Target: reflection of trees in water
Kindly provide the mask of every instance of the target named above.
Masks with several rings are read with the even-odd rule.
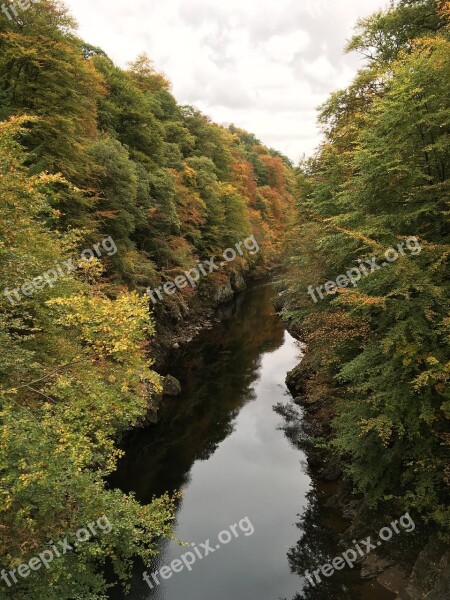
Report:
[[[302,531],[302,535],[295,547],[291,548],[287,554],[291,570],[301,576],[307,571],[311,573],[343,551],[337,549],[333,544],[334,532],[324,525],[318,498],[318,491],[314,488],[307,494],[308,506],[296,526]],[[303,593],[295,596],[294,600],[350,600],[351,597],[343,582],[340,580],[339,573],[335,573],[330,579],[321,576],[322,582],[313,587],[306,581]]]
[[[275,351],[282,346],[284,339],[284,328],[275,313],[272,304],[274,293],[271,287],[267,286],[250,291],[222,310],[223,321],[191,343],[184,354],[169,371],[181,381],[183,391],[180,398],[165,402],[161,411],[159,425],[137,432],[128,438],[125,457],[112,481],[125,491],[134,490],[141,501],[149,501],[153,495],[182,488],[187,482],[187,476],[195,460],[206,460],[212,456],[222,441],[233,432],[236,419],[244,405],[256,398],[252,388],[257,379],[263,353]]]
[[[290,402],[288,404],[278,403],[273,408],[276,413],[283,417],[284,422],[280,425],[279,429],[284,431],[286,437],[294,448],[304,451],[306,446],[308,437],[307,436],[303,429],[302,413],[302,409]]]
[[[298,528],[302,533],[298,543],[290,549],[287,555],[291,571],[302,577],[307,571],[311,574],[343,551],[337,547],[335,532],[324,523],[324,510],[319,499],[320,495],[315,485],[307,494],[308,504],[302,515],[299,516]],[[305,579],[305,586],[303,591],[295,596],[293,600],[351,600],[351,596],[342,579],[342,573],[337,572],[329,579],[321,575],[322,582],[313,587]],[[273,409],[283,417],[284,422],[281,427],[290,443],[295,447],[304,451],[308,444],[308,437],[305,433],[302,426],[302,410],[291,402],[287,404],[278,403]]]

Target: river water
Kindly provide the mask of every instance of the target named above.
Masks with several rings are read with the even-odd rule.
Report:
[[[175,532],[178,539],[196,545],[199,550],[193,565],[164,579],[159,576],[152,580],[150,575],[194,549],[163,541],[158,559],[151,565],[137,564],[130,594],[115,589],[111,596],[114,600],[347,600],[388,600],[394,597],[373,583],[361,585],[356,571],[340,572],[316,587],[306,584],[303,575],[305,569],[316,568],[343,551],[336,546],[336,534],[343,526],[338,517],[324,507],[324,500],[332,490],[314,482],[308,472],[302,447],[301,411],[293,405],[284,382],[286,375],[301,359],[301,350],[275,313],[272,304],[275,293],[271,285],[262,285],[251,289],[222,311],[222,320],[210,331],[203,332],[170,367],[170,372],[180,380],[183,388],[181,397],[165,402],[158,425],[132,434],[125,443],[126,454],[111,482],[126,492],[133,491],[141,502],[150,502],[153,496],[182,489],[183,495],[177,510]],[[143,579],[143,570],[148,572],[153,589]]]

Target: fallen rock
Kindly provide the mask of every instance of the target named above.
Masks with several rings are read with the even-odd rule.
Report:
[[[149,381],[145,381],[146,389],[147,387],[148,399],[147,411],[137,426],[144,427],[158,423],[158,416],[159,412],[163,399],[163,393],[156,393],[154,387],[153,383]]]
[[[143,418],[140,424],[141,427],[146,427],[150,425],[154,425],[158,423],[158,415],[160,406],[159,402],[153,402],[148,406],[146,415]]]
[[[232,286],[231,281],[229,281],[224,284],[216,287],[213,294],[212,300],[215,306],[220,306],[218,305],[224,304],[232,300],[235,295],[235,291]]]
[[[304,377],[302,362],[287,374],[286,380],[286,384],[292,395],[296,397],[296,401],[300,403],[301,399],[305,396],[306,392],[305,382],[305,375]]]

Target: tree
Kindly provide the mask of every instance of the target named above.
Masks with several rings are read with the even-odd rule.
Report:
[[[416,511],[448,537],[448,477],[447,460],[449,405],[448,373],[449,353],[447,330],[449,304],[448,267],[449,245],[448,204],[450,155],[448,145],[450,104],[448,27],[442,26],[442,16],[427,2],[401,2],[383,14],[378,13],[361,24],[360,36],[354,39],[352,47],[375,48],[369,59],[369,68],[361,72],[349,88],[333,95],[323,108],[321,119],[326,128],[326,140],[313,158],[298,169],[299,219],[291,241],[290,290],[285,308],[286,316],[309,346],[301,370],[306,380],[304,387],[308,396],[322,399],[335,416],[330,446],[339,452],[350,481],[369,506],[388,504]],[[313,303],[307,294],[318,285],[336,281],[338,276],[371,257],[378,258],[378,266],[372,269],[359,265],[361,278],[355,285],[339,284]],[[381,258],[388,247],[397,248],[395,261]],[[427,10],[433,25],[425,18],[411,21],[410,16],[424,15]]]
[[[112,564],[119,579],[125,578],[136,554],[148,561],[155,553],[155,542],[161,535],[170,537],[174,507],[173,499],[162,497],[144,508],[133,497],[106,488],[105,477],[113,471],[120,453],[115,446],[117,436],[144,416],[152,394],[160,389],[159,377],[152,370],[146,354],[148,342],[154,331],[146,299],[124,290],[115,300],[106,296],[98,279],[85,275],[102,272],[99,264],[81,262],[71,236],[58,234],[47,226],[57,216],[46,200],[46,188],[54,184],[58,177],[45,175],[28,177],[24,164],[26,158],[15,139],[23,132],[26,119],[14,119],[0,125],[0,190],[2,239],[0,244],[1,284],[10,289],[27,278],[46,280],[41,275],[69,258],[75,262],[76,270],[63,275],[50,286],[39,285],[34,294],[23,293],[21,298],[12,304],[7,294],[1,296],[1,339],[5,345],[0,362],[1,494],[0,520],[2,565],[11,569],[35,556],[66,535],[73,543],[73,533],[105,514],[111,526],[110,533],[96,537],[56,560],[51,570],[42,569],[10,588],[3,587],[2,597],[24,599],[33,596],[60,600],[104,594],[107,588],[103,575],[105,562]]]

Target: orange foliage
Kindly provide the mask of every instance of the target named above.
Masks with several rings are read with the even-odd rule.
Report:
[[[240,194],[247,198],[248,198],[250,206],[254,207],[255,205],[257,186],[256,178],[252,164],[245,160],[232,162],[232,182],[238,190]]]
[[[176,180],[177,204],[178,204],[177,211],[179,218],[183,226],[183,230],[191,233],[193,229],[196,229],[205,223],[205,217],[206,207],[205,203],[197,192],[184,184],[186,173],[183,174],[175,172]]]
[[[439,4],[439,10],[441,15],[450,20],[450,1],[448,0],[441,0]]]
[[[265,164],[269,171],[269,185],[274,188],[278,189],[280,192],[284,192],[286,189],[286,167],[282,160],[278,157],[271,156],[266,154],[260,156],[261,161]]]

